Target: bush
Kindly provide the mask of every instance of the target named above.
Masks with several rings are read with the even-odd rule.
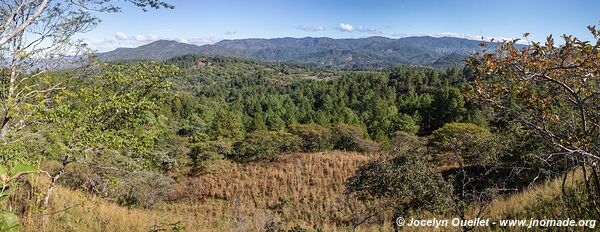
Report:
[[[171,193],[173,189],[174,180],[171,178],[158,173],[146,171],[137,172],[133,172],[123,169],[84,165],[78,164],[69,164],[66,172],[61,179],[63,184],[74,189],[82,189],[89,193],[97,195],[114,201],[125,206],[136,206],[146,208],[150,208],[168,197]]]
[[[237,140],[241,139],[244,135],[244,128],[240,116],[236,113],[224,110],[217,111],[217,113],[210,129],[210,134],[212,138],[219,139],[226,139]]]
[[[234,144],[234,153],[231,158],[240,161],[275,160],[279,154],[284,153],[298,151],[302,142],[302,139],[295,135],[286,132],[274,131],[255,131],[248,134],[244,140]]]
[[[425,147],[426,143],[423,139],[413,134],[410,134],[406,132],[400,131],[395,133],[389,145],[386,150],[387,150],[386,154],[399,154],[397,153],[403,154],[407,153],[413,150],[420,149]]]
[[[485,128],[480,127],[474,124],[466,123],[449,123],[433,132],[430,141],[430,146],[440,153],[447,153],[455,157],[446,157],[446,162],[450,161],[457,162],[457,161],[474,164],[479,164],[490,163],[494,161],[500,145],[495,140],[494,136],[490,131]]]
[[[392,159],[374,160],[360,166],[355,173],[355,175],[349,178],[346,183],[347,192],[358,199],[366,203],[371,204],[380,203],[378,210],[382,212],[389,212],[393,213],[393,218],[404,216],[409,212],[418,213],[425,211],[435,213],[444,213],[450,208],[451,204],[452,188],[451,184],[447,183],[439,172],[437,172],[436,167],[430,164],[424,157],[423,150],[416,149],[408,151],[404,153],[391,152]]]
[[[299,137],[302,139],[301,147],[303,151],[308,152],[324,151],[332,148],[331,139],[331,134],[328,129],[316,124],[291,124],[288,129],[290,133]]]
[[[129,206],[134,205],[140,206],[144,208],[149,208],[168,197],[172,193],[174,180],[171,178],[158,173],[143,171],[142,172],[132,173],[125,179],[123,179],[122,186],[124,189],[125,195],[119,197],[118,201],[120,204]]]
[[[337,124],[332,130],[332,137],[333,145],[334,149],[355,151],[362,152],[376,152],[380,150],[379,144],[365,138],[365,131],[361,128],[353,125],[341,124]]]
[[[193,168],[195,173],[201,173],[210,172],[214,165],[219,163],[224,160],[225,156],[231,153],[231,146],[229,142],[222,140],[217,141],[203,141],[195,142],[192,146],[190,154],[190,158],[192,159],[194,165]]]

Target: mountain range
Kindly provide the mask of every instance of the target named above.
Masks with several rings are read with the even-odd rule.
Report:
[[[264,61],[273,61],[306,64],[312,64],[322,67],[383,67],[397,65],[415,65],[439,67],[458,66],[463,65],[463,59],[473,52],[481,50],[480,41],[451,37],[440,37],[421,36],[396,39],[381,37],[373,37],[354,39],[312,38],[314,37],[298,38],[251,39],[223,40],[214,44],[200,46],[167,40],[160,40],[134,48],[119,48],[109,52],[96,54],[98,58],[105,61],[128,60],[163,60],[189,54],[198,54],[231,56],[252,58]]]

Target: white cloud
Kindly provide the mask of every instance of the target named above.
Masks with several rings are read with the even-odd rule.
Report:
[[[340,23],[337,28],[338,30],[346,32],[350,32],[354,31],[354,26],[350,24],[344,23]]]
[[[234,31],[228,31],[223,34],[227,35],[234,35],[238,32]]]
[[[115,34],[115,38],[117,38],[119,40],[127,40],[128,38],[128,36],[123,32],[118,32]]]
[[[321,26],[315,26],[317,27],[311,26],[298,26],[296,29],[308,32],[312,32],[325,31],[325,28]]]
[[[383,34],[383,32],[375,28],[365,28],[361,26],[357,26],[350,24],[345,23],[341,23],[335,28],[338,30],[344,32],[359,32],[366,33],[374,35],[378,35]]]
[[[145,36],[141,35],[136,35],[134,39],[139,42],[143,42],[148,40],[147,39]]]

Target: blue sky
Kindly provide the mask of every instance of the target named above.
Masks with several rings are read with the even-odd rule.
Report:
[[[531,32],[530,40],[543,40],[548,34],[561,35],[567,33],[584,39],[591,40],[586,25],[600,25],[600,0],[519,0],[486,1],[482,0],[421,0],[411,1],[373,0],[369,1],[341,0],[196,0],[165,0],[177,6],[172,10],[150,10],[146,12],[128,5],[123,5],[123,12],[114,14],[98,14],[102,21],[96,29],[80,36],[99,51],[111,50],[117,47],[133,47],[160,39],[168,39],[197,44],[213,43],[225,39],[293,37],[308,37],[356,38],[374,36],[383,36],[393,38],[417,35],[450,36],[473,38],[484,36],[488,38],[518,38],[525,32]]]

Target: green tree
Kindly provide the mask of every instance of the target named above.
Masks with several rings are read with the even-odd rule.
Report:
[[[209,133],[213,138],[218,139],[224,139],[241,140],[244,135],[244,130],[243,125],[241,119],[239,115],[233,112],[224,109],[217,112]]]
[[[275,131],[255,131],[247,134],[244,140],[234,144],[234,153],[232,157],[236,160],[246,162],[250,161],[269,160],[273,160],[282,154],[299,150],[300,145],[303,141],[298,137],[287,132]]]
[[[496,159],[495,155],[498,153],[494,151],[494,135],[488,130],[471,123],[448,123],[443,126],[432,133],[430,143],[435,149],[441,153],[449,154],[449,161],[458,163],[462,166],[475,164],[478,165],[492,162]]]
[[[419,131],[419,127],[418,123],[414,120],[414,118],[409,115],[405,114],[398,114],[394,119],[394,121],[393,132],[397,132],[399,131],[406,132],[410,134],[415,134]]]
[[[131,161],[126,166],[149,169],[162,165],[162,153],[154,152],[156,143],[163,135],[164,126],[166,119],[154,116],[153,112],[157,110],[157,103],[162,94],[171,85],[164,80],[175,75],[180,71],[175,67],[158,65],[154,63],[140,63],[131,66],[111,64],[105,64],[98,66],[96,70],[88,70],[95,74],[85,79],[74,79],[67,83],[70,88],[63,88],[54,98],[47,100],[48,110],[38,112],[37,117],[44,124],[35,128],[44,134],[50,145],[45,150],[48,158],[62,160],[62,167],[52,174],[51,183],[44,200],[44,206],[48,205],[50,197],[60,178],[65,173],[67,165],[74,162],[82,164],[93,163],[105,163],[107,159],[103,156],[98,154],[116,150],[128,155]],[[112,166],[109,160],[107,165]]]

